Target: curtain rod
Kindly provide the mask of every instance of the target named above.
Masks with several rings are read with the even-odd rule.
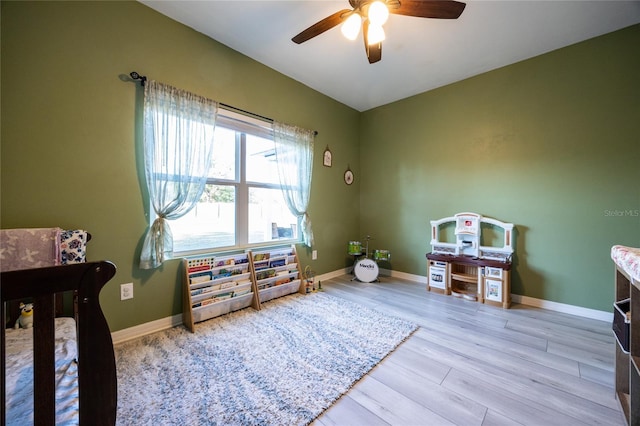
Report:
[[[257,114],[223,103],[218,104],[226,109],[234,111],[249,116],[273,123],[274,121],[273,119]],[[129,74],[133,80],[140,80],[141,86],[144,86],[146,81],[147,81],[147,77],[141,75],[134,71]],[[318,136],[318,131],[313,130],[314,135]]]

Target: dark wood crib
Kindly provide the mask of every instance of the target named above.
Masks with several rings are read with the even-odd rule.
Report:
[[[80,425],[114,425],[116,420],[117,390],[115,359],[110,331],[99,302],[99,294],[104,285],[115,275],[116,266],[108,261],[98,261],[5,272],[0,273],[0,293],[3,322],[9,311],[15,311],[12,306],[22,300],[32,300],[34,304],[33,348],[34,352],[34,425],[55,425],[56,408],[55,399],[55,358],[54,349],[55,335],[54,324],[56,295],[69,291],[77,299],[75,313],[77,334],[79,419]],[[2,387],[3,402],[1,416],[3,426],[6,422],[5,345],[5,330],[1,333]]]

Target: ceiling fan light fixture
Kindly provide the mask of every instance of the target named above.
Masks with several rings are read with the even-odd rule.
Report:
[[[389,15],[389,11],[387,7],[384,2],[378,0],[374,2],[369,6],[367,14],[369,20],[372,25],[379,26],[381,27],[388,19]]]
[[[354,13],[342,24],[341,29],[342,34],[349,40],[355,40],[359,33],[361,25],[361,17],[358,13]]]
[[[370,24],[368,30],[367,37],[369,45],[374,45],[380,43],[385,40],[385,34],[383,29],[381,25]]]
[[[297,44],[303,43],[337,26],[341,26],[341,31],[346,38],[353,40],[357,38],[362,27],[365,51],[369,63],[373,64],[381,60],[382,42],[386,38],[383,26],[391,13],[399,15],[422,18],[449,19],[457,19],[465,8],[466,4],[456,0],[347,0],[352,9],[341,9],[329,15],[305,29],[293,37],[292,41]]]

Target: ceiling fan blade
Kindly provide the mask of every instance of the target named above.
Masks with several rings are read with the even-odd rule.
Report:
[[[319,35],[328,30],[340,24],[351,14],[352,10],[347,9],[343,9],[319,21],[301,32],[292,38],[292,41],[299,44]]]
[[[457,19],[462,13],[465,8],[466,3],[450,0],[399,0],[388,4],[390,13],[409,16],[428,18],[451,19]]]
[[[382,43],[378,43],[373,45],[369,45],[368,40],[368,33],[369,21],[365,20],[363,23],[363,35],[365,50],[369,63],[372,64],[377,62],[381,60],[381,55]]]
[[[376,44],[367,46],[368,54],[368,60],[370,64],[376,63],[377,62],[381,60],[381,57],[382,43],[378,43]]]

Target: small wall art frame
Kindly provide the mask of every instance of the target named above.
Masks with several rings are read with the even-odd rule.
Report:
[[[323,166],[330,167],[332,166],[332,154],[328,146],[328,144],[323,155]]]

